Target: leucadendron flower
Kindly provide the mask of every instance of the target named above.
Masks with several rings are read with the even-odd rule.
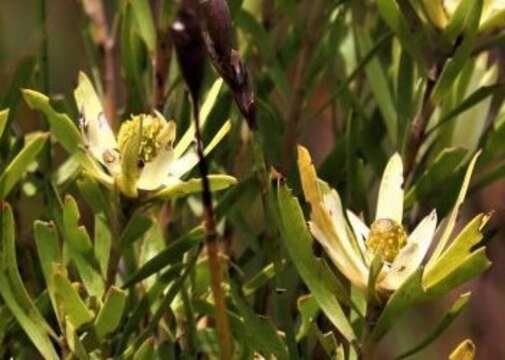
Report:
[[[135,197],[142,195],[143,199],[164,198],[173,198],[201,191],[201,179],[196,178],[186,179],[188,172],[197,165],[199,160],[194,147],[194,128],[192,124],[180,139],[176,141],[176,124],[172,121],[168,121],[159,113],[132,115],[130,119],[123,122],[116,137],[105,116],[100,100],[91,82],[85,74],[81,73],[74,95],[80,114],[79,129],[66,114],[58,112],[52,107],[48,97],[36,91],[27,89],[23,90],[23,96],[30,107],[43,112],[50,125],[52,134],[71,156],[68,162],[73,162],[82,171],[109,188],[118,188],[126,197]],[[223,83],[218,79],[211,88],[206,97],[201,110],[202,126],[207,118]],[[208,178],[212,191],[224,189],[236,183],[236,178],[227,175],[211,174]],[[230,130],[230,122],[226,121],[207,146],[203,154],[208,155]]]
[[[176,125],[174,121],[168,121],[159,113],[132,115],[130,119],[123,122],[116,137],[105,116],[99,99],[90,81],[85,74],[81,73],[79,77],[79,83],[74,93],[75,98],[80,114],[80,128],[85,146],[94,159],[100,163],[107,172],[102,178],[108,178],[115,183],[122,193],[129,197],[137,197],[140,191],[147,192],[170,193],[173,188],[185,183],[182,179],[198,162],[198,157],[193,145],[193,135],[190,130],[176,145]],[[221,175],[216,176],[210,175],[209,179],[214,188],[224,188],[236,182],[233,177]],[[229,130],[229,123],[225,123],[206,149],[206,154],[211,151]],[[180,192],[200,190],[194,182],[188,184],[187,189],[180,187]]]
[[[375,281],[376,290],[382,294],[389,294],[397,289],[415,272],[421,268],[437,230],[437,213],[433,211],[418,223],[411,232],[403,224],[403,206],[404,200],[402,159],[397,153],[391,157],[384,171],[379,190],[375,220],[368,227],[356,214],[349,210],[344,210],[338,193],[318,178],[309,153],[304,147],[298,147],[298,163],[304,195],[311,206],[309,228],[314,237],[322,246],[339,271],[349,279],[353,285],[366,293],[373,263],[378,256],[383,265]],[[463,199],[476,158],[475,156],[469,167],[456,208],[445,223],[439,242],[423,273],[422,287],[428,291],[442,292],[477,272],[482,272],[489,264],[481,248],[475,252],[473,248],[482,237],[481,230],[489,217],[482,214],[478,216],[448,246],[448,239],[452,232],[459,207]],[[466,274],[458,274],[459,268],[465,268]],[[470,267],[479,264],[469,271],[464,267]]]
[[[435,1],[431,0],[424,0],[424,7],[427,15],[435,26],[442,29],[446,28],[451,22],[452,18],[462,15],[470,5],[470,1],[460,0],[439,0]],[[483,0],[481,14],[479,24],[479,32],[482,33],[492,31],[501,28],[505,25],[505,1],[501,0]]]

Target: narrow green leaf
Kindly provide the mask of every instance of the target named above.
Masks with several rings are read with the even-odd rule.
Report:
[[[79,360],[85,360],[89,359],[89,357],[85,347],[81,341],[75,327],[71,322],[67,316],[65,333],[66,337],[67,343],[73,355]]]
[[[445,248],[450,237],[454,229],[459,211],[462,204],[466,195],[474,168],[480,154],[480,151],[474,155],[469,164],[465,174],[464,180],[453,208],[446,223],[445,227],[438,243],[426,267],[428,270],[438,258],[442,252]]]
[[[254,338],[257,346],[255,350],[258,351],[268,358],[268,357],[272,356],[277,359],[288,359],[287,347],[278,335],[272,324],[266,319],[260,319],[240,297],[237,293],[237,290],[232,288],[232,297],[234,302],[243,321],[245,327],[250,332],[250,336]]]
[[[128,222],[126,226],[121,235],[120,242],[121,246],[124,247],[132,245],[136,241],[140,239],[151,227],[153,223],[153,219],[148,215],[147,215],[143,209],[140,209],[134,213]]]
[[[9,109],[5,109],[1,111],[0,112],[0,138],[1,138],[6,128],[7,123],[8,121],[9,113]]]
[[[8,285],[12,291],[19,305],[32,319],[36,325],[44,329],[52,336],[57,337],[56,333],[52,329],[41,314],[38,309],[27,290],[20,275],[19,270],[16,253],[14,216],[10,204],[4,203],[1,205],[1,231],[2,249],[1,253],[2,258],[1,271],[5,271],[9,283]]]
[[[9,164],[4,170],[0,176],[0,200],[5,198],[9,193],[13,187],[21,178],[29,166],[34,161],[48,139],[48,134],[44,133],[32,133],[26,137],[26,144],[23,148]]]
[[[98,339],[102,339],[116,330],[120,323],[125,306],[127,293],[119,288],[112,286],[108,291],[103,305],[95,320],[95,329]]]
[[[33,133],[26,136],[26,144],[11,162],[7,166],[0,176],[0,200],[5,198],[23,175],[28,167],[35,159],[44,146],[49,135],[45,133]]]
[[[201,192],[202,188],[202,182],[200,178],[192,178],[192,179],[168,186],[159,191],[152,196],[152,198],[165,200],[168,199],[173,199],[186,196],[193,193]],[[231,176],[225,175],[216,175],[212,174],[208,176],[210,188],[212,192],[223,190],[237,184],[237,179]]]
[[[170,244],[167,248],[149,260],[129,278],[125,282],[123,288],[131,287],[133,285],[147,278],[156,273],[165,267],[171,265],[173,265],[180,261],[183,255],[188,251],[196,246],[202,241],[204,234],[203,228],[199,226]]]
[[[135,353],[133,357],[133,360],[151,360],[154,358],[155,348],[155,340],[152,336],[151,338],[146,339]]]
[[[428,336],[411,349],[402,354],[395,358],[395,360],[399,360],[404,359],[413,355],[419,352],[424,349],[428,346],[443,334],[466,307],[470,298],[471,293],[466,293],[461,295],[460,295],[458,299],[456,300],[440,322],[431,332]]]
[[[95,177],[105,184],[110,185],[113,183],[112,178],[103,172],[96,163],[85,151],[83,140],[77,127],[67,115],[55,111],[51,105],[47,96],[33,90],[23,89],[23,95],[25,100],[30,107],[43,113],[49,123],[51,128],[51,132],[58,141],[69,154],[76,154],[80,164]]]
[[[6,91],[0,103],[0,107],[9,107],[13,112],[17,107],[21,97],[20,89],[25,88],[29,84],[33,77],[36,68],[37,62],[37,58],[33,55],[29,55],[22,59],[17,66],[11,81],[8,86]],[[1,137],[1,131],[0,134]]]
[[[17,302],[16,296],[12,291],[8,283],[10,283],[4,273],[0,272],[0,294],[3,300],[22,328],[35,347],[46,360],[58,360],[60,359],[56,352],[52,343],[47,335],[47,331],[33,320],[31,316],[22,309]]]
[[[72,260],[74,261],[84,285],[89,294],[100,299],[103,294],[105,285],[103,277],[101,275],[100,266],[95,256],[94,249],[90,238],[84,226],[79,226],[79,222],[80,216],[78,207],[76,202],[69,194],[65,198],[63,212],[64,238],[69,247]]]
[[[365,67],[365,72],[370,86],[373,93],[388,132],[389,138],[395,145],[397,141],[398,128],[397,119],[394,103],[394,100],[390,86],[386,77],[386,73],[379,59],[373,58]],[[356,27],[356,36],[361,54],[365,54],[369,52],[372,47],[372,39],[370,38],[370,34],[363,29]]]
[[[418,199],[422,199],[436,192],[439,188],[450,176],[454,174],[456,169],[460,167],[467,153],[467,150],[462,148],[445,148],[436,158],[421,176],[419,176],[414,184],[408,191],[405,197],[405,207],[408,208],[412,206]]]
[[[55,290],[56,298],[61,307],[63,314],[68,317],[69,320],[76,329],[78,329],[82,326],[89,323],[93,320],[93,314],[87,307],[72,284],[67,277],[65,270],[60,264],[54,264],[53,269],[53,279]]]
[[[481,102],[488,97],[496,94],[498,90],[503,89],[503,84],[493,84],[495,85],[483,86],[478,88],[466,98],[457,106],[451,111],[439,120],[438,123],[429,129],[428,134],[430,134],[434,131],[458,116],[459,115],[467,111]]]
[[[270,263],[257,272],[257,274],[255,275],[242,286],[242,290],[245,296],[248,296],[252,294],[271,280],[276,274],[275,263]],[[280,263],[280,270],[282,271],[286,265],[285,260]]]
[[[112,243],[112,235],[107,224],[106,220],[103,215],[97,214],[99,215],[95,215],[95,219],[94,223],[95,227],[94,240],[94,250],[95,256],[99,264],[101,271],[102,276],[105,278],[107,274],[108,267],[111,247]]]
[[[133,13],[136,23],[138,32],[145,43],[150,54],[154,55],[155,50],[156,46],[156,31],[152,14],[150,6],[149,1],[145,0],[129,0],[132,7]]]
[[[298,202],[291,194],[285,185],[280,185],[278,191],[278,203],[281,221],[281,235],[289,255],[300,275],[325,314],[333,324],[343,335],[349,341],[353,341],[356,337],[352,328],[334,294],[330,289],[336,285],[327,283],[328,275],[326,270],[315,258],[312,254],[312,239],[310,234],[307,229],[302,211]]]
[[[300,325],[297,332],[296,337],[297,342],[306,337],[310,330],[312,326],[315,322],[320,311],[319,305],[312,295],[308,294],[300,297],[297,301],[297,307],[301,317]]]
[[[57,303],[55,297],[55,290],[53,282],[52,269],[53,263],[62,263],[62,256],[56,226],[51,222],[36,221],[34,224],[34,235],[38,256],[40,261],[43,274],[54,311],[60,323],[59,314]]]
[[[483,239],[482,229],[489,219],[489,215],[480,214],[471,221],[466,226],[452,242],[449,246],[430,267],[427,267],[423,279],[423,287],[428,290],[438,287],[440,283],[443,283],[446,278],[452,277],[467,260],[477,252],[473,248]]]
[[[463,31],[463,40],[456,50],[452,58],[447,61],[444,66],[432,93],[432,100],[436,103],[438,103],[452,87],[453,83],[471,55],[477,34],[483,4],[483,0],[466,0],[472,3],[468,5],[467,11],[466,22]]]

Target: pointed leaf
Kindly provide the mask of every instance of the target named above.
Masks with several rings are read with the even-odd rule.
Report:
[[[325,314],[333,324],[343,335],[349,341],[353,341],[356,337],[352,328],[334,294],[330,289],[332,285],[326,283],[321,273],[326,271],[320,265],[312,254],[312,239],[305,224],[305,220],[298,201],[291,194],[286,186],[279,186],[278,193],[278,203],[282,227],[281,232],[285,247],[300,275]]]
[[[16,156],[8,165],[4,170],[0,176],[0,199],[5,199],[13,187],[22,176],[27,169],[36,158],[42,149],[48,138],[48,134],[44,133],[34,133],[26,136],[26,144]]]
[[[98,339],[100,340],[115,331],[119,325],[122,317],[126,302],[127,293],[119,288],[112,286],[108,291],[103,305],[95,320],[95,329]]]
[[[201,192],[202,188],[202,182],[200,178],[193,178],[176,184],[167,186],[153,195],[152,198],[159,199],[172,199],[186,196],[193,193]],[[238,183],[236,178],[226,175],[215,175],[211,174],[208,177],[210,188],[212,192],[223,190]]]

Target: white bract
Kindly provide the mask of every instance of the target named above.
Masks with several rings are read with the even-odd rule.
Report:
[[[311,212],[309,226],[313,235],[323,247],[339,271],[344,275],[357,287],[363,291],[367,290],[372,263],[375,257],[379,256],[384,263],[376,281],[376,288],[379,293],[388,293],[397,289],[422,265],[435,234],[437,226],[437,216],[434,210],[427,216],[408,235],[402,224],[404,195],[403,186],[403,167],[401,158],[397,153],[391,157],[384,171],[379,190],[375,220],[369,228],[356,214],[349,210],[344,211],[338,193],[318,178],[309,153],[304,147],[298,147],[298,162],[305,199],[311,204]],[[444,240],[440,250],[446,245]]]
[[[174,144],[176,136],[176,125],[174,121],[167,121],[160,113],[135,115],[129,120],[123,122],[116,138],[104,114],[101,103],[90,81],[82,72],[79,77],[79,83],[74,93],[75,99],[81,115],[80,120],[80,127],[85,146],[94,159],[100,163],[107,172],[99,178],[111,184],[115,183],[123,194],[130,197],[136,197],[139,191],[157,191],[182,184],[181,178],[197,165],[198,157],[192,140],[194,127],[190,129],[177,144]],[[230,125],[227,121],[205,150],[205,154],[209,153],[219,142],[229,130]],[[221,189],[226,184],[230,185],[236,181],[233,177],[220,176],[219,180]],[[211,183],[214,178],[210,176]]]

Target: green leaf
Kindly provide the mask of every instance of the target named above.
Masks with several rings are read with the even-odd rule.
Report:
[[[428,336],[411,349],[403,353],[394,359],[399,360],[412,356],[425,348],[438,338],[443,334],[466,307],[470,298],[471,293],[466,293],[459,296],[459,297],[453,304],[443,318],[439,323]]]
[[[408,309],[412,306],[426,299],[426,297],[421,284],[423,269],[421,268],[415,272],[392,294],[387,303],[373,330],[371,337],[374,341],[379,341],[394,324],[399,317]]]
[[[223,80],[218,78],[213,84],[207,94],[200,110],[200,125],[202,129],[203,129],[212,109],[216,103],[219,94],[223,84]],[[195,127],[193,121],[188,129],[180,139],[177,143],[174,148],[174,158],[180,158],[191,144],[193,142],[195,135]]]
[[[151,10],[150,6],[149,1],[145,0],[130,0],[129,3],[131,4],[133,13],[137,27],[138,32],[145,43],[150,54],[154,55],[155,50],[156,46],[156,31]]]
[[[1,138],[6,128],[7,123],[8,121],[9,113],[9,109],[5,109],[1,111],[0,112],[0,138]]]
[[[428,270],[438,258],[442,252],[445,248],[450,237],[454,229],[459,211],[462,205],[468,189],[473,171],[476,163],[480,154],[480,151],[474,155],[469,164],[465,174],[461,188],[453,208],[446,223],[445,227],[437,245],[426,267]]]
[[[498,90],[503,89],[503,84],[493,84],[495,85],[483,86],[478,88],[466,98],[457,106],[451,111],[440,119],[437,124],[429,129],[428,134],[431,134],[434,130],[439,128],[450,121],[455,118],[459,115],[467,111],[481,102],[488,97],[497,93]]]
[[[242,290],[245,296],[248,296],[252,294],[257,290],[263,286],[269,281],[276,276],[276,269],[274,263],[270,263],[264,267],[260,270],[249,280],[242,286]],[[286,261],[282,261],[279,265],[279,270],[282,271],[286,265]]]
[[[274,327],[266,318],[262,319],[252,311],[248,305],[238,296],[236,289],[232,288],[232,297],[244,324],[245,328],[250,332],[250,336],[253,338],[256,345],[255,349],[267,357],[273,356],[276,359],[289,359],[286,346],[277,333]]]
[[[95,215],[94,222],[95,227],[94,238],[94,250],[95,256],[100,267],[102,276],[105,278],[107,275],[110,253],[112,242],[112,235],[107,224],[106,220],[103,215],[97,214],[99,215]]]
[[[55,297],[55,290],[53,282],[52,269],[53,263],[62,263],[62,256],[56,226],[51,222],[36,221],[34,224],[34,235],[38,256],[40,261],[43,274],[54,311],[59,322],[62,322],[59,318],[59,313],[57,303]]]
[[[16,254],[15,233],[15,225],[13,212],[9,204],[3,203],[1,211],[1,244],[2,248],[1,255],[1,271],[6,273],[6,277],[9,281],[9,285],[19,305],[26,313],[30,315],[35,324],[43,328],[52,336],[58,337],[42,316],[27,290],[20,275]]]
[[[467,153],[467,150],[462,148],[445,148],[435,159],[431,165],[426,170],[417,180],[407,193],[405,197],[405,207],[410,208],[418,199],[422,199],[436,192],[447,179],[454,174],[455,170],[460,167]]]
[[[481,240],[483,236],[482,229],[489,219],[489,215],[480,214],[471,221],[466,226],[452,242],[450,245],[430,267],[427,267],[423,278],[423,287],[427,290],[440,288],[443,283],[444,287],[449,286],[453,287],[451,283],[445,280],[452,277],[459,272],[462,265],[476,254],[481,254],[482,248],[475,251],[474,248]],[[488,265],[484,269],[491,265],[483,253],[485,261],[483,263]],[[480,266],[473,269],[478,273],[483,270]],[[460,281],[460,275],[454,279]]]
[[[406,18],[400,9],[396,1],[394,0],[379,0],[376,2],[379,13],[387,24],[399,39],[403,47],[410,52],[413,57],[422,64],[424,61],[423,54],[424,56],[423,46],[426,46],[426,41],[424,38],[422,30],[415,33],[415,30],[411,24],[407,23]]]
[[[126,247],[131,245],[142,237],[151,227],[153,223],[153,219],[147,214],[146,214],[144,209],[139,209],[132,215],[127,224],[121,235],[120,241],[121,247]]]
[[[95,256],[94,249],[90,238],[84,226],[79,226],[79,222],[80,216],[78,207],[76,202],[71,195],[67,195],[64,202],[63,213],[64,239],[69,246],[70,256],[74,262],[85,287],[89,294],[100,299],[104,292],[104,280],[101,275],[100,266]]]
[[[17,302],[16,296],[12,291],[9,285],[8,280],[4,273],[0,273],[0,294],[4,302],[16,319],[28,337],[43,357],[47,360],[58,360],[60,359],[55,350],[53,345],[48,336],[46,330],[35,321],[34,321],[30,315],[25,312]]]
[[[458,75],[471,55],[478,30],[481,14],[483,2],[482,0],[466,0],[469,1],[467,12],[465,25],[463,31],[463,40],[456,50],[452,58],[448,59],[445,64],[434,88],[431,97],[434,102],[438,103],[452,87],[453,84]]]
[[[383,118],[390,139],[395,145],[397,141],[398,127],[394,99],[386,76],[386,72],[383,67],[379,59],[373,58],[365,67],[365,72],[371,89]],[[360,53],[365,54],[369,52],[372,47],[372,39],[370,38],[370,34],[363,29],[356,27],[356,38],[359,45]]]
[[[23,91],[24,99],[31,108],[40,111],[44,113],[51,127],[51,131],[68,153],[72,154],[78,152],[80,146],[83,146],[83,142],[79,130],[67,115],[55,111],[51,105],[47,96],[33,90],[25,89]]]
[[[153,337],[149,337],[151,338],[146,339],[135,353],[133,357],[133,360],[151,360],[154,358],[155,348],[155,340]]]
[[[43,113],[50,125],[52,133],[58,141],[69,154],[76,154],[80,164],[92,175],[105,184],[112,185],[112,179],[100,169],[94,160],[90,158],[89,154],[84,151],[84,145],[83,140],[77,127],[67,115],[55,111],[51,105],[47,96],[33,90],[23,89],[23,95],[25,100],[30,107]]]
[[[68,316],[69,320],[76,329],[78,329],[82,326],[89,323],[93,320],[93,313],[89,310],[84,302],[79,295],[77,291],[67,277],[65,270],[61,264],[54,264],[53,269],[53,281],[55,289],[55,293],[57,301],[60,305],[62,311],[65,317]]]
[[[202,192],[202,182],[200,178],[194,178],[176,184],[167,186],[153,195],[152,198],[163,200],[179,198],[198,192]],[[223,190],[238,183],[237,179],[231,176],[225,175],[216,175],[212,174],[208,176],[210,188],[212,192]]]
[[[19,103],[21,95],[20,89],[26,87],[30,82],[32,78],[36,68],[37,63],[37,59],[34,55],[29,55],[22,59],[17,66],[11,81],[0,103],[0,107],[8,107],[14,112]],[[0,138],[1,136],[1,130],[0,132]]]
[[[112,286],[108,291],[103,305],[95,320],[95,329],[97,336],[100,340],[102,339],[116,330],[120,323],[125,306],[127,293],[119,288]]]
[[[296,337],[297,342],[307,336],[313,325],[316,321],[318,315],[320,311],[320,308],[317,302],[313,296],[309,294],[300,297],[297,301],[297,307],[301,317],[300,327],[299,327],[297,332]]]
[[[23,175],[29,166],[35,159],[42,149],[48,138],[48,134],[44,133],[34,133],[26,136],[26,144],[23,148],[9,164],[0,176],[0,200],[6,197],[17,182]]]
[[[149,260],[129,278],[125,282],[123,288],[131,287],[133,285],[147,278],[156,273],[165,267],[171,265],[173,265],[179,262],[184,254],[196,246],[203,240],[204,234],[203,228],[200,226],[195,228],[169,245],[162,251]]]
[[[303,214],[297,199],[293,197],[285,185],[280,185],[278,191],[278,202],[281,224],[281,234],[286,249],[290,257],[302,278],[323,311],[329,319],[348,341],[356,340],[356,336],[340,305],[335,297],[335,293],[330,290],[335,287],[335,284],[328,283],[329,276],[327,270],[312,254],[312,238],[306,226]]]
[[[71,322],[67,316],[65,332],[66,340],[70,350],[75,357],[80,360],[85,360],[89,359],[87,352],[85,347],[81,341],[75,327]]]

